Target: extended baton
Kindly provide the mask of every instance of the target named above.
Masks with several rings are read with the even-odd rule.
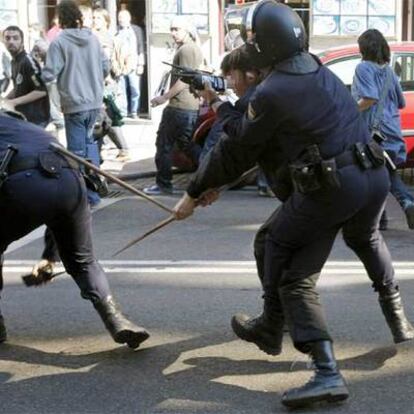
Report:
[[[130,241],[122,248],[115,253],[114,253],[112,257],[116,256],[130,247],[141,241],[147,237],[152,234],[176,220],[174,215],[172,215],[158,223],[153,227],[149,230],[137,238]],[[234,181],[228,184],[223,185],[217,189],[218,192],[222,192],[227,190],[237,185],[253,173],[258,170],[258,165],[250,169],[244,173]]]
[[[175,212],[169,207],[149,196],[143,192],[128,184],[122,180],[107,172],[102,170],[98,167],[82,158],[74,154],[66,149],[60,145],[55,143],[51,143],[50,148],[59,153],[65,156],[74,160],[106,178],[124,188],[134,194],[139,196],[156,205],[166,211],[172,214]]]

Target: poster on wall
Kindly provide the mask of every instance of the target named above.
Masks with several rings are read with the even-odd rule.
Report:
[[[315,0],[313,3],[313,8],[314,14],[325,15],[338,15],[339,13],[339,0]]]
[[[335,35],[339,35],[339,16],[314,16],[313,21],[313,34],[319,36]]]
[[[367,29],[367,21],[365,17],[357,16],[340,16],[340,34],[347,35],[357,35],[361,33]]]
[[[164,13],[153,13],[152,18],[152,32],[155,33],[169,33],[170,31],[170,26],[172,19],[176,16],[175,12],[174,14]]]
[[[385,36],[394,36],[395,34],[395,18],[393,17],[379,16],[381,17],[369,17],[368,24],[368,28],[373,28],[378,30]]]
[[[367,0],[342,0],[341,5],[341,15],[347,16],[348,15],[362,15],[366,14],[367,8]]]
[[[177,13],[177,0],[153,0],[152,3],[152,9],[158,13],[170,13],[174,14]]]
[[[184,14],[208,14],[208,0],[181,0],[181,12]]]
[[[11,25],[17,25],[18,23],[18,18],[17,11],[13,11],[9,10],[10,11],[4,11],[0,10],[0,30],[4,30],[7,27]]]
[[[395,9],[396,7],[395,0],[368,0],[368,14],[371,16],[395,16]]]
[[[208,0],[153,0],[152,9],[153,9],[152,18],[152,33],[170,33],[170,21],[177,15],[184,15],[188,22],[198,29],[199,34],[208,34],[209,30],[209,11]]]
[[[387,37],[394,37],[396,34],[396,0],[315,0],[312,4],[312,34],[315,36],[357,36],[369,28],[375,28],[381,31]]]

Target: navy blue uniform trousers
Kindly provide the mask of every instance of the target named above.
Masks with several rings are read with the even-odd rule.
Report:
[[[341,228],[345,242],[357,255],[363,263],[376,291],[395,287],[394,273],[390,254],[378,229],[379,220],[389,188],[389,181],[385,167],[362,171],[357,165],[350,165],[338,171],[342,188],[319,191],[311,194],[295,193],[279,208],[270,217],[257,234],[255,244],[255,253],[259,276],[263,286],[265,303],[274,311],[283,313],[287,320],[293,341],[297,349],[305,352],[307,343],[323,340],[331,340],[315,286],[323,266],[328,258],[337,234]]]
[[[96,302],[110,295],[108,283],[103,270],[95,258],[92,243],[91,213],[88,204],[86,187],[78,171],[68,168],[62,168],[57,177],[49,177],[36,168],[12,174],[4,184],[0,191],[0,255],[2,255],[10,243],[21,238],[36,228],[44,224],[51,229],[54,235],[64,267],[80,288],[82,297]]]

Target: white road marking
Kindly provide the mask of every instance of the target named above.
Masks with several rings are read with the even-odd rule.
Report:
[[[180,261],[158,260],[101,260],[100,262],[106,273],[171,273],[175,274],[179,273],[206,274],[257,274],[255,261],[222,261],[196,260]],[[328,261],[322,273],[327,274],[364,275],[366,271],[361,263],[356,261]],[[32,260],[6,260],[4,264],[4,272],[15,273],[26,273],[31,270],[36,261]],[[414,276],[414,262],[402,261],[393,262],[397,275],[410,275]],[[60,265],[55,271],[60,271],[64,269]]]

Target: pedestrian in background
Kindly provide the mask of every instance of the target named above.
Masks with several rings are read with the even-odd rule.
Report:
[[[42,40],[48,41],[45,29],[40,23],[36,22],[37,23],[33,23],[29,24],[28,31],[28,42],[29,50],[31,51],[36,43],[37,41]]]
[[[11,82],[11,58],[3,42],[3,34],[4,33],[0,32],[0,97],[2,97],[7,91]]]
[[[115,43],[114,36],[109,32],[111,22],[109,12],[105,9],[101,8],[93,9],[93,30],[98,38],[105,53],[110,63],[110,72],[105,79],[104,96],[104,103],[99,116],[100,122],[95,125],[94,132],[95,139],[98,135],[102,137],[98,141],[98,146],[102,146],[103,137],[106,136],[113,142],[119,151],[115,159],[123,162],[130,159],[128,146],[122,130],[123,118],[120,108],[116,105],[117,99],[122,93],[119,84],[114,76],[114,67],[119,67],[119,63],[115,61],[120,55],[117,51],[120,44],[118,39]]]
[[[144,189],[147,194],[154,195],[169,194],[173,193],[172,178],[172,153],[175,145],[183,151],[197,164],[200,151],[192,144],[192,136],[195,124],[198,116],[199,100],[191,93],[189,85],[181,81],[178,76],[173,73],[171,79],[170,88],[163,94],[152,99],[150,104],[154,107],[168,102],[168,105],[164,108],[160,124],[157,132],[155,161],[157,170],[156,179],[156,184]],[[196,42],[197,38],[186,16],[178,16],[171,21],[171,34],[177,46],[172,64],[198,70],[203,63],[202,51]]]
[[[390,48],[384,36],[377,29],[369,29],[359,37],[358,42],[362,60],[356,68],[352,86],[352,92],[364,119],[367,123],[373,137],[379,141],[397,168],[406,161],[407,154],[404,140],[402,134],[399,110],[405,107],[405,101],[398,78],[390,66]],[[399,203],[405,214],[409,229],[414,229],[414,198],[410,193],[396,170],[388,166],[391,184],[390,191]],[[384,231],[387,227],[387,221],[385,209],[380,224]]]
[[[52,21],[52,25],[50,28],[46,33],[46,37],[49,43],[50,43],[60,34],[62,30],[59,25],[58,15],[55,15]]]
[[[61,101],[62,111],[64,115],[67,144],[69,150],[80,156],[91,160],[95,165],[99,166],[99,157],[98,148],[92,137],[93,127],[102,104],[103,100],[104,78],[109,74],[109,62],[101,47],[98,38],[92,33],[91,29],[83,27],[83,16],[75,0],[62,0],[57,7],[59,23],[63,30],[59,35],[50,45],[46,58],[46,62],[43,72],[43,79],[47,82],[53,82],[56,78]],[[96,192],[89,190],[88,196],[91,206],[97,205],[101,199]]]
[[[123,116],[127,116],[134,119],[138,118],[138,114],[140,99],[140,76],[142,75],[144,67],[143,64],[144,48],[142,36],[138,36],[131,23],[131,15],[128,10],[121,10],[118,15],[119,28],[116,37],[116,41],[122,43],[124,48],[127,49],[126,64],[119,79],[119,86],[123,95],[121,110]]]
[[[11,66],[12,72],[13,89],[3,101],[3,106],[11,110],[15,110],[22,113],[28,121],[45,128],[49,122],[50,118],[50,106],[46,86],[41,77],[41,69],[39,64],[30,54],[25,51],[24,44],[24,35],[22,30],[17,26],[10,26],[5,29],[3,34],[5,45],[12,58]]]

